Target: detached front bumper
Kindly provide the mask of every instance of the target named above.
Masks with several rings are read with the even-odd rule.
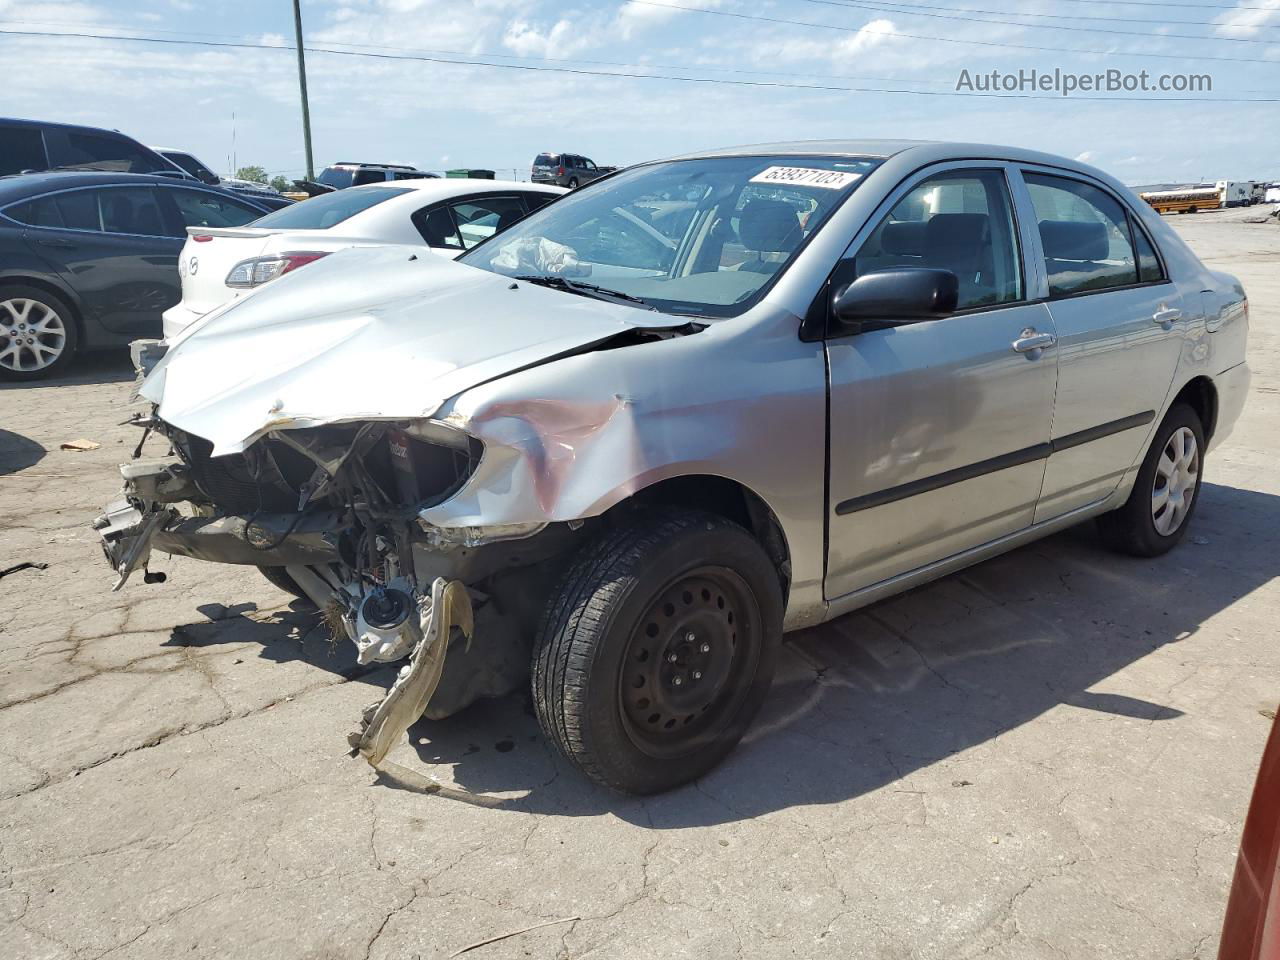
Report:
[[[123,499],[110,505],[97,523],[105,558],[121,578],[115,589],[121,587],[132,571],[146,564],[152,550],[211,562],[261,566],[318,565],[336,561],[341,519],[336,511],[324,511],[303,516],[283,514],[260,514],[256,516],[184,517],[165,505],[144,513]]]

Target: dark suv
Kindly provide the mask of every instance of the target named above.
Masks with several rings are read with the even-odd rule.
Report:
[[[317,178],[317,182],[336,189],[344,189],[350,187],[395,180],[435,178],[436,174],[428,173],[407,165],[353,162],[338,162],[324,169]]]
[[[98,128],[40,121],[0,118],[0,176],[68,168],[123,173],[149,173],[187,179],[188,175],[151,149],[119,132]]]
[[[616,167],[599,167],[590,159],[584,156],[565,153],[540,153],[533,162],[531,174],[531,182],[553,184],[572,189],[616,170]]]

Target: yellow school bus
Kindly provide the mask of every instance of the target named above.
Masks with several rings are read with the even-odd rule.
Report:
[[[1200,210],[1217,209],[1222,205],[1221,191],[1215,187],[1164,191],[1143,192],[1139,196],[1161,214],[1170,213],[1194,213]]]

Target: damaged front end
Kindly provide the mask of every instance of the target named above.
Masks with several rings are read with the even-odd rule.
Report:
[[[451,715],[480,697],[500,696],[518,687],[527,675],[537,600],[548,588],[549,559],[565,552],[578,536],[568,523],[441,528],[426,522],[422,513],[452,496],[465,484],[481,461],[482,444],[465,432],[435,420],[351,423],[269,431],[239,452],[214,457],[212,443],[163,421],[154,412],[133,422],[170,444],[167,457],[134,460],[120,467],[125,491],[95,522],[118,589],[140,568],[147,583],[165,578],[147,568],[156,553],[263,568],[273,582],[291,587],[318,606],[334,637],[352,641],[360,664],[408,660],[387,697],[368,710],[351,746],[376,767],[406,728],[424,714],[433,719]]]

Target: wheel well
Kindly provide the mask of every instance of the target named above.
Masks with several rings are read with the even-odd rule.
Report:
[[[1200,419],[1205,436],[1206,441],[1211,439],[1215,430],[1218,407],[1217,389],[1207,376],[1198,376],[1185,384],[1174,399],[1173,403],[1184,402],[1193,408]]]
[[[776,567],[785,598],[789,590],[791,567],[789,548],[780,522],[765,501],[747,487],[733,480],[713,475],[690,475],[664,480],[642,490],[613,509],[628,506],[657,506],[680,507],[701,510],[721,516],[738,524],[751,533],[764,549]]]
[[[82,344],[85,332],[78,304],[70,294],[56,285],[38,278],[22,276],[21,277],[9,276],[0,279],[0,291],[9,286],[27,286],[43,290],[67,304],[71,314],[70,319],[76,326],[76,332],[79,336]]]

